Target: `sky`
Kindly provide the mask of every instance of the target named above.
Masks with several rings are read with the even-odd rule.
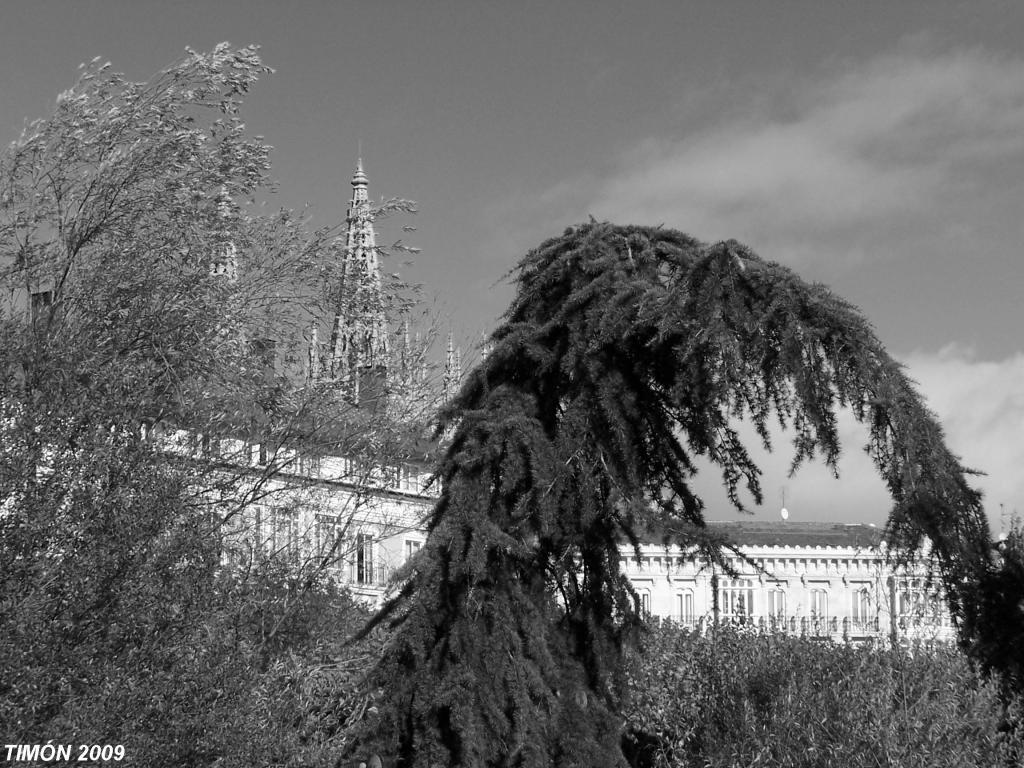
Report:
[[[264,61],[276,70],[250,93],[243,113],[250,130],[272,145],[278,205],[309,210],[315,225],[342,220],[360,151],[374,198],[403,197],[419,204],[415,218],[381,226],[378,243],[399,239],[421,251],[410,264],[398,256],[386,267],[422,284],[430,310],[468,346],[493,327],[514,293],[507,275],[528,250],[589,216],[618,223],[663,224],[710,242],[735,237],[763,256],[827,285],[862,309],[893,356],[902,361],[945,428],[949,445],[966,465],[988,473],[975,478],[995,530],[1014,510],[1024,514],[1024,344],[1021,340],[1024,222],[1024,4],[1012,0],[864,2],[677,2],[441,0],[400,2],[43,0],[0,5],[0,141],[17,140],[26,119],[49,115],[58,93],[74,84],[79,64],[100,57],[133,80],[146,80],[180,57],[186,47],[207,51],[220,41],[260,45]],[[838,481],[818,466],[788,477],[783,435],[776,454],[763,457],[765,498],[754,519],[777,519],[784,503],[792,519],[884,523],[891,504],[862,449],[867,436],[850,418],[843,425],[846,448]],[[704,472],[696,485],[706,495],[709,519],[734,519],[715,477]]]

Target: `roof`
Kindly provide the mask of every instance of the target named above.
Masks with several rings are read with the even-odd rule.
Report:
[[[804,547],[813,546],[849,547],[854,548],[877,547],[883,539],[882,530],[874,526],[856,523],[847,524],[841,523],[803,521],[798,522],[781,521],[713,521],[706,523],[709,528],[725,536],[734,544],[741,547],[772,546]]]

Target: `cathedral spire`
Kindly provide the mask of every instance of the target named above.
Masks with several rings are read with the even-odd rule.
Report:
[[[364,203],[368,202],[367,190],[368,186],[368,179],[363,168],[363,162],[360,156],[357,161],[357,166],[351,182],[354,190],[352,203]]]
[[[452,400],[457,392],[461,383],[461,349],[454,346],[453,335],[450,331],[447,338],[447,344],[443,377],[442,376],[443,398],[446,403]]]
[[[368,178],[363,168],[363,160],[359,157],[356,169],[351,181],[353,191],[346,219],[347,224],[344,271],[345,276],[369,280],[373,287],[380,290],[380,274],[375,235],[373,224],[374,214],[369,203],[368,192]]]
[[[374,212],[368,198],[368,179],[360,156],[351,181],[353,190],[346,218],[346,227],[339,285],[335,287],[336,303],[326,368],[331,376],[349,391],[354,399],[367,398],[383,392],[388,362],[389,345],[387,321],[374,224]]]

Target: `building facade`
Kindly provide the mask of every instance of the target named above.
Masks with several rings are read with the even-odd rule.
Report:
[[[426,538],[423,522],[433,505],[434,496],[426,491],[429,477],[422,465],[406,464],[367,466],[344,457],[278,456],[273,459],[281,465],[261,492],[261,501],[250,506],[225,535],[228,558],[244,564],[259,556],[271,556],[284,563],[320,572],[369,605],[379,605],[390,588],[395,572],[420,549]]]
[[[708,524],[735,544],[739,552],[726,558],[730,570],[701,561],[695,554],[653,543],[642,544],[639,556],[629,548],[622,549],[620,565],[636,591],[644,612],[698,629],[724,623],[755,629],[850,641],[881,639],[922,641],[954,639],[955,633],[938,582],[924,559],[902,567],[889,558],[879,530],[869,525],[779,521],[775,522],[713,522]]]
[[[736,545],[738,553],[727,553],[727,568],[704,561],[695,551],[653,542],[642,543],[638,552],[626,543],[620,549],[620,567],[636,592],[639,609],[649,616],[672,621],[698,632],[720,625],[839,641],[924,642],[955,640],[955,632],[937,579],[924,560],[901,566],[888,554],[879,530],[870,525],[780,521],[771,523],[713,522],[707,524]],[[383,467],[367,472],[338,457],[323,457],[315,463],[296,461],[294,471],[280,472],[278,503],[256,505],[246,523],[258,536],[251,544],[299,563],[315,558],[325,563],[326,574],[370,605],[379,605],[394,585],[393,575],[422,547],[427,537],[423,524],[437,497],[425,467],[414,465]]]

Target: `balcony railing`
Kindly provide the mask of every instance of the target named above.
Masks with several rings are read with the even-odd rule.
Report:
[[[802,617],[777,615],[760,616],[756,615],[720,615],[718,621],[719,626],[729,626],[767,633],[789,634],[812,637],[861,638],[877,636],[881,631],[879,618],[858,618],[831,616],[806,616]],[[685,616],[674,618],[675,621],[685,627],[699,631],[704,631],[714,625],[713,616]]]
[[[379,563],[372,564],[344,563],[340,568],[345,580],[348,584],[356,586],[386,587],[391,575],[391,568],[385,564]]]
[[[854,636],[871,636],[879,634],[881,631],[880,622],[878,617],[870,618],[847,618],[843,618],[843,631],[845,635]]]

